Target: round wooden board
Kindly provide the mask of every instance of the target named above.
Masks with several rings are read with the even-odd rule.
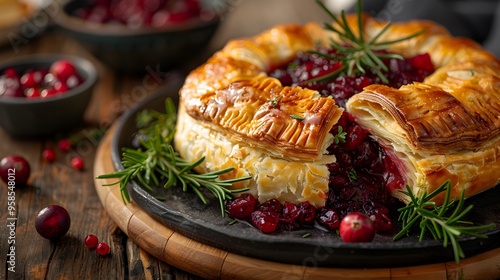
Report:
[[[309,267],[272,262],[247,257],[239,255],[206,245],[186,237],[170,229],[151,217],[133,202],[124,204],[120,195],[119,186],[102,186],[116,181],[112,179],[95,179],[95,187],[99,198],[103,206],[112,219],[121,229],[127,235],[142,248],[159,259],[173,266],[208,279],[354,279],[474,279],[500,279],[500,248],[495,249],[472,257],[461,260],[459,264],[448,262],[427,265],[407,267],[365,269],[361,268],[357,269]],[[111,143],[116,128],[115,124],[107,133],[99,145],[94,166],[94,176],[113,172],[115,170],[111,157]]]

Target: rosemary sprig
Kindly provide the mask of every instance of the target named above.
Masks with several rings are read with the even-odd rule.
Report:
[[[463,235],[467,235],[482,238],[486,238],[488,236],[480,233],[495,227],[494,223],[485,225],[475,226],[471,222],[460,220],[474,207],[470,205],[464,209],[465,192],[463,191],[458,201],[454,200],[450,200],[451,188],[451,182],[448,180],[438,188],[429,194],[425,193],[420,197],[416,197],[408,185],[405,191],[399,190],[410,198],[412,202],[397,210],[400,212],[399,219],[402,223],[402,228],[400,232],[393,237],[394,241],[405,235],[408,235],[413,226],[418,224],[420,227],[420,233],[419,240],[422,241],[426,232],[430,233],[434,239],[442,239],[444,248],[451,242],[455,260],[458,264],[460,259],[465,257],[457,238]],[[445,200],[441,206],[438,206],[430,199],[445,191]],[[456,203],[455,209],[448,217],[447,214]]]
[[[190,189],[197,194],[200,200],[206,204],[207,200],[201,190],[202,187],[206,188],[219,200],[222,216],[225,216],[224,201],[231,198],[233,193],[248,191],[248,188],[232,190],[228,188],[233,183],[250,179],[251,176],[219,181],[219,175],[231,172],[234,168],[228,168],[217,171],[201,174],[197,173],[193,170],[204,161],[204,156],[193,163],[185,161],[174,150],[172,145],[175,128],[176,113],[173,101],[167,98],[165,102],[166,114],[150,110],[145,110],[139,113],[138,118],[139,132],[146,136],[138,139],[142,146],[136,149],[124,147],[122,155],[122,164],[124,168],[108,174],[98,175],[96,179],[105,179],[114,178],[119,180],[105,185],[104,186],[120,185],[121,196],[124,203],[130,202],[130,196],[126,185],[133,179],[147,191],[154,192],[154,187],[163,184],[163,188],[167,189],[173,186],[182,186],[183,191]]]
[[[389,83],[382,71],[388,72],[388,67],[384,64],[383,59],[403,59],[402,55],[384,52],[390,45],[413,38],[422,34],[426,30],[422,30],[411,35],[394,40],[378,42],[380,38],[390,27],[392,23],[388,23],[369,41],[365,40],[363,33],[362,20],[362,0],[358,0],[356,6],[356,12],[358,24],[358,35],[356,35],[348,24],[345,11],[341,10],[340,18],[332,13],[320,0],[315,0],[319,6],[329,14],[329,15],[338,26],[336,27],[329,23],[324,24],[324,28],[337,34],[343,42],[342,44],[331,40],[329,45],[339,54],[334,56],[316,51],[309,51],[322,57],[333,60],[339,61],[343,64],[340,68],[331,73],[308,80],[308,82],[314,82],[330,80],[344,74],[351,76],[357,73],[366,73],[365,68],[369,68],[376,73],[383,83]]]

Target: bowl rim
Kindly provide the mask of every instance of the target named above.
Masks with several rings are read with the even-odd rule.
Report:
[[[131,28],[121,24],[113,24],[90,22],[71,15],[66,12],[66,7],[77,0],[69,0],[60,7],[60,12],[56,14],[53,18],[55,24],[64,29],[87,34],[110,37],[127,37],[141,35],[159,34],[169,32],[175,33],[190,30],[194,30],[221,23],[222,14],[214,11],[213,17],[207,19],[197,18],[191,19],[184,23],[178,24],[173,24],[166,27],[154,27],[148,26],[136,28]]]
[[[20,104],[37,104],[48,103],[70,98],[86,91],[96,84],[98,76],[97,69],[93,63],[88,59],[80,56],[68,54],[30,54],[7,59],[1,62],[0,63],[0,72],[11,67],[15,68],[23,65],[36,64],[51,63],[61,59],[68,59],[72,61],[78,72],[85,72],[87,77],[84,79],[83,83],[69,90],[63,94],[59,94],[51,97],[43,98],[33,98],[11,97],[0,97],[0,103],[5,104],[19,105]]]

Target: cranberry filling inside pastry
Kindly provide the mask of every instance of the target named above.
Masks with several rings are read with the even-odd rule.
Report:
[[[335,155],[336,161],[327,165],[330,173],[328,198],[325,205],[328,210],[323,210],[319,214],[335,212],[337,217],[341,218],[351,212],[362,212],[370,215],[376,226],[377,230],[391,230],[391,219],[386,215],[389,211],[388,207],[393,205],[391,193],[402,188],[405,184],[404,173],[404,166],[399,159],[389,150],[382,147],[371,137],[369,132],[356,123],[353,116],[345,112],[331,130],[332,135],[337,135],[341,131],[345,133],[345,137],[340,141],[334,141],[328,149],[328,153]],[[357,93],[362,91],[365,86],[382,83],[380,77],[372,70],[352,76],[341,75],[333,79],[321,79],[338,70],[342,64],[339,60],[328,59],[312,52],[297,52],[296,58],[284,67],[274,69],[268,75],[279,79],[283,86],[302,87],[316,90],[323,96],[331,96],[339,106],[344,107],[348,99]],[[383,61],[389,70],[384,74],[388,82],[387,85],[396,88],[414,82],[421,82],[435,70],[429,55],[426,53],[402,59],[387,59]],[[335,57],[341,57],[335,50],[322,48],[316,51]],[[328,223],[329,219],[323,216],[323,221],[319,220],[324,226],[330,229],[337,229]]]

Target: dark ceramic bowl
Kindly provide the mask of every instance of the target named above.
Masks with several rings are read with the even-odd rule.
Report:
[[[219,26],[221,12],[215,12],[210,20],[196,19],[190,20],[184,23],[172,25],[167,27],[147,27],[131,28],[121,24],[108,24],[88,22],[73,15],[75,10],[89,5],[87,0],[74,0],[65,4],[60,12],[53,18],[56,25],[87,48],[93,55],[116,71],[125,72],[144,73],[147,66],[153,69],[169,69],[180,64],[189,63],[203,52]]]
[[[83,79],[83,83],[69,90],[63,94],[51,97],[30,99],[24,98],[0,97],[0,127],[10,134],[15,137],[31,137],[54,134],[71,128],[82,122],[84,113],[88,105],[92,95],[93,88],[97,79],[97,74],[94,65],[89,61],[79,57],[64,55],[32,55],[20,57],[6,61],[0,62],[0,73],[3,73],[6,68],[13,68],[20,72],[29,69],[48,68],[55,61],[65,58],[70,60],[75,67],[78,73]]]

